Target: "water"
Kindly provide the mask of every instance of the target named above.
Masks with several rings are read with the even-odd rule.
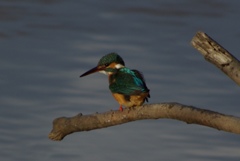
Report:
[[[1,65],[0,72],[1,95],[0,122],[0,154],[1,160],[8,161],[22,160],[26,161],[39,160],[97,160],[101,161],[110,160],[120,161],[137,160],[145,161],[154,160],[180,160],[213,161],[218,160],[238,161],[240,157],[240,136],[197,125],[190,125],[174,120],[146,120],[134,122],[114,127],[69,135],[62,142],[55,142],[48,139],[48,134],[51,130],[53,118],[64,116],[74,116],[80,112],[87,114],[106,111],[112,109],[118,109],[118,105],[112,97],[108,89],[108,84],[106,76],[97,74],[79,79],[79,75],[96,65],[101,56],[113,51],[118,52],[124,59],[127,66],[131,68],[135,68],[143,72],[151,92],[150,103],[171,102],[177,102],[238,116],[240,115],[239,106],[240,102],[239,95],[240,91],[237,85],[212,65],[205,61],[199,53],[189,44],[191,39],[198,30],[203,30],[239,58],[238,43],[240,38],[239,1],[188,1],[184,0],[140,1],[122,1],[118,3],[111,1],[82,1],[26,0],[18,1],[0,0],[0,45],[1,49],[0,60]]]

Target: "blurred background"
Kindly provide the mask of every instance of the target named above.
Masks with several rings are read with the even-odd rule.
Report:
[[[71,117],[79,113],[88,114],[113,110],[117,110],[119,106],[112,96],[108,88],[108,81],[106,76],[99,73],[79,78],[82,73],[95,66],[100,58],[107,53],[116,52],[120,54],[129,68],[140,70],[144,75],[148,86],[151,91],[151,97],[148,103],[175,102],[207,109],[231,115],[240,116],[239,99],[240,88],[234,82],[214,66],[206,61],[199,52],[190,45],[190,41],[197,31],[204,31],[228,50],[239,59],[240,23],[239,19],[240,11],[240,1],[234,0],[229,1],[219,0],[162,0],[116,1],[104,0],[100,1],[92,0],[20,0],[0,0],[0,122],[0,158],[4,161],[40,161],[93,160],[104,161],[108,160],[121,161],[156,161],[163,160],[174,161],[178,160],[211,161],[240,161],[240,135],[233,134],[197,125],[187,125],[186,123],[167,119],[138,121],[118,126],[86,132],[70,134],[62,142],[55,142],[48,139],[48,135],[52,128],[52,122],[54,118],[64,116]]]

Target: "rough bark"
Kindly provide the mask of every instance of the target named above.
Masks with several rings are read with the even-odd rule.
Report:
[[[48,137],[53,140],[62,140],[66,136],[74,132],[88,131],[122,124],[133,121],[147,119],[159,119],[163,118],[174,119],[178,120],[183,121],[189,124],[198,124],[233,133],[240,134],[240,118],[228,115],[226,115],[216,112],[208,110],[198,108],[191,106],[184,105],[177,103],[163,103],[159,104],[149,104],[131,109],[124,109],[123,112],[119,111],[111,111],[103,113],[87,115],[78,114],[77,116],[71,117],[62,117],[58,118],[53,121],[53,128]]]
[[[236,83],[239,85],[240,85],[240,64],[239,60],[232,55],[232,54],[225,49],[219,44],[207,35],[207,34],[200,31],[196,33],[191,42],[192,45],[203,55],[205,59],[213,64],[220,69],[227,75]]]

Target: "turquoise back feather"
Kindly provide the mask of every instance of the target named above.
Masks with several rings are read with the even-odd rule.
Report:
[[[128,68],[124,67],[125,68],[115,69],[116,70],[113,74],[109,76],[109,84],[110,82],[109,89],[110,89],[112,93],[118,93],[126,95],[136,95],[143,92],[149,92],[149,90],[146,86],[144,79],[142,75],[139,71],[135,70],[132,70]]]

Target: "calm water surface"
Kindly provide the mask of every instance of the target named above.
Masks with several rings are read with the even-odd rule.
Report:
[[[18,1],[0,0],[0,45],[1,49],[0,60],[0,82],[1,88],[0,105],[0,158],[4,161],[39,161],[46,160],[50,161],[81,160],[93,160],[104,161],[108,160],[121,161],[128,161],[139,160],[143,161],[158,160],[165,160],[174,161],[178,160],[213,161],[240,161],[240,136],[197,125],[190,125],[174,120],[145,120],[114,127],[69,135],[62,142],[53,142],[47,137],[52,127],[52,120],[57,117],[64,116],[74,116],[80,112],[87,114],[106,111],[112,109],[118,109],[118,105],[112,97],[108,89],[107,77],[97,73],[80,79],[79,75],[96,65],[100,57],[110,52],[118,52],[124,59],[127,66],[131,68],[136,68],[144,73],[148,86],[151,90],[151,96],[150,103],[175,102],[191,105],[233,115],[240,116],[240,110],[239,87],[212,65],[205,61],[199,53],[188,43],[199,29],[205,31],[237,57],[240,59],[239,48],[240,32],[239,9],[240,1],[235,0],[229,1],[198,1],[176,0],[122,1],[118,3],[111,1],[84,1],[26,0]]]

